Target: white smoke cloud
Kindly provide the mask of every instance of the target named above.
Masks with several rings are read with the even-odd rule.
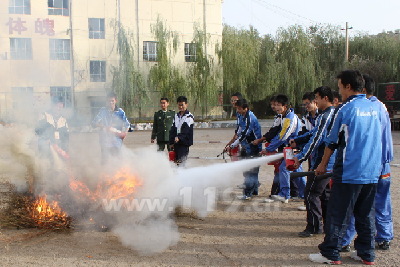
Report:
[[[33,172],[36,170],[35,161],[35,152],[32,147],[32,143],[34,136],[31,131],[27,131],[25,127],[21,125],[10,125],[6,126],[0,125],[0,174],[4,182],[8,181],[13,183],[18,191],[24,191],[28,189],[28,179],[31,179],[26,175]]]
[[[177,207],[189,207],[197,212],[201,216],[206,216],[208,212],[212,211],[218,188],[232,187],[239,183],[243,182],[243,171],[282,157],[282,154],[248,160],[190,168],[178,168],[170,162],[164,154],[155,151],[154,147],[142,148],[138,150],[131,150],[123,148],[121,157],[113,159],[105,166],[100,166],[100,153],[95,135],[91,133],[77,135],[71,142],[70,151],[71,161],[61,159],[56,152],[52,149],[52,160],[46,159],[40,159],[36,157],[37,147],[34,130],[16,125],[10,127],[0,127],[0,165],[1,169],[0,174],[9,177],[11,182],[15,184],[19,190],[28,190],[27,184],[26,173],[31,171],[36,176],[36,195],[45,193],[49,195],[64,194],[63,200],[60,204],[67,207],[67,211],[72,216],[79,216],[87,223],[88,217],[92,217],[97,222],[103,222],[121,240],[122,244],[135,250],[144,255],[160,252],[177,243],[179,239],[178,228],[171,215]],[[87,199],[82,199],[79,192],[68,193],[70,180],[75,178],[83,183],[93,192],[103,180],[106,174],[110,177],[120,168],[126,168],[142,182],[134,194],[135,202],[130,202],[130,207],[115,211],[105,211],[101,198],[89,204]],[[81,216],[83,211],[88,216]]]
[[[131,160],[134,169],[143,180],[143,184],[135,197],[139,200],[147,199],[163,201],[168,200],[167,204],[160,210],[152,210],[144,209],[140,211],[128,212],[118,212],[116,217],[118,222],[113,231],[119,237],[123,244],[132,248],[143,254],[149,254],[161,252],[170,246],[176,244],[179,235],[176,223],[169,218],[176,206],[187,206],[196,211],[201,216],[206,216],[212,209],[210,205],[210,198],[215,191],[211,190],[221,187],[231,187],[243,181],[242,172],[258,166],[267,162],[281,158],[283,154],[260,158],[193,168],[176,168],[168,161],[163,153],[155,153],[152,147],[148,149],[141,149],[140,155],[133,152],[125,151],[124,158]]]

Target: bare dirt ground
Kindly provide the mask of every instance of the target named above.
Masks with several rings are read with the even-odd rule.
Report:
[[[323,240],[323,235],[307,238],[298,238],[297,233],[305,229],[305,213],[296,209],[302,202],[261,204],[260,201],[267,196],[272,180],[272,166],[263,166],[260,171],[260,196],[249,201],[243,202],[236,200],[218,202],[216,211],[203,218],[187,216],[177,218],[176,222],[179,228],[180,238],[178,244],[161,253],[150,256],[142,256],[130,249],[123,246],[111,232],[101,232],[90,230],[77,230],[65,232],[53,232],[32,229],[16,230],[0,229],[0,266],[321,266],[308,261],[308,254],[318,252],[317,245]],[[195,129],[195,143],[190,150],[190,157],[197,157],[189,160],[188,166],[198,166],[225,162],[221,159],[215,159],[233,133],[233,129]],[[400,196],[399,167],[392,167],[392,197],[395,238],[389,251],[377,251],[376,263],[380,266],[400,266],[400,249],[398,240],[400,228]],[[125,142],[129,148],[137,149],[150,145],[150,131],[138,131],[129,134]],[[394,164],[400,164],[400,132],[393,132],[395,153]],[[347,253],[342,253],[344,266],[355,266],[359,263],[351,259]],[[237,195],[242,192],[236,189]]]

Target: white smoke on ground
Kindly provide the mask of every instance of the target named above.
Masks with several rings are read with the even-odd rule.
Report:
[[[112,228],[114,233],[118,235],[123,244],[143,254],[151,254],[160,252],[177,243],[179,235],[177,227],[170,215],[176,207],[187,206],[194,210],[201,216],[206,216],[210,210],[210,198],[206,195],[214,192],[209,188],[232,187],[239,183],[243,182],[242,172],[280,158],[281,154],[272,156],[227,163],[223,163],[201,167],[189,168],[176,168],[166,159],[165,154],[154,152],[153,148],[141,150],[139,155],[126,150],[123,158],[131,160],[133,168],[143,180],[143,184],[135,197],[139,199],[164,200],[168,200],[167,205],[158,210],[143,209],[134,211],[123,211],[115,213],[116,223]]]
[[[3,182],[10,182],[16,186],[17,191],[25,191],[29,188],[28,179],[29,179],[28,174],[36,170],[35,161],[35,151],[32,147],[32,142],[34,139],[34,135],[23,126],[19,125],[10,125],[4,126],[0,124],[0,172]]]
[[[37,150],[36,137],[33,129],[13,125],[9,127],[0,126],[0,144],[1,154],[0,159],[1,175],[9,177],[10,181],[20,190],[28,190],[26,173],[30,171],[34,173],[37,184],[34,193],[51,195],[64,194],[70,199],[64,199],[60,204],[68,207],[71,216],[75,216],[85,207],[84,212],[90,212],[90,216],[97,221],[104,221],[112,232],[117,235],[123,244],[144,255],[162,252],[179,241],[179,232],[173,216],[176,207],[188,207],[194,210],[201,216],[206,216],[212,209],[210,205],[210,197],[216,199],[217,188],[227,188],[243,182],[243,172],[250,169],[282,157],[281,154],[241,161],[189,168],[177,168],[173,163],[169,162],[165,154],[154,151],[154,147],[143,148],[139,150],[131,150],[123,148],[121,157],[112,159],[105,165],[100,164],[100,151],[96,133],[77,134],[81,137],[71,140],[70,151],[71,160],[62,160],[55,151],[51,150],[53,160],[37,158]],[[145,204],[110,212],[104,210],[100,199],[91,206],[86,201],[80,200],[77,192],[69,192],[69,184],[72,179],[76,179],[87,185],[90,190],[95,190],[97,185],[102,182],[105,176],[110,177],[120,168],[128,168],[141,182],[133,196],[138,203]],[[149,206],[157,200],[160,205],[156,207]],[[81,220],[88,220],[85,216]]]

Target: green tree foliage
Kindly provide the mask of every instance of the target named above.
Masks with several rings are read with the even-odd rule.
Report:
[[[218,53],[219,58],[223,65],[223,81],[224,95],[229,96],[234,92],[239,91],[246,97],[252,99],[258,95],[257,88],[253,87],[258,85],[257,80],[259,72],[259,66],[260,52],[262,41],[257,30],[251,27],[250,30],[238,30],[233,27],[225,25],[223,31],[222,46]]]
[[[122,27],[118,27],[117,42],[117,50],[120,57],[119,64],[117,67],[113,67],[112,72],[113,76],[112,85],[113,90],[117,93],[119,101],[119,105],[127,112],[128,116],[133,116],[134,109],[137,109],[139,117],[141,117],[141,111],[147,97],[146,91],[144,85],[142,76],[136,68],[134,60],[134,50],[130,40],[133,39]]]
[[[185,77],[183,75],[181,70],[171,62],[171,57],[176,53],[179,39],[177,34],[166,27],[164,22],[158,17],[156,24],[152,25],[151,29],[157,43],[157,64],[151,67],[149,75],[149,81],[150,87],[159,92],[162,97],[167,97],[171,99],[175,99],[177,95],[184,94],[187,92],[187,86]]]
[[[350,42],[350,55],[351,55],[349,67],[358,69],[363,72],[370,74],[377,82],[387,82],[400,81],[400,43],[399,34],[390,33],[382,33],[374,36],[362,35],[357,36]]]
[[[225,102],[233,92],[240,91],[252,104],[259,103],[265,111],[266,99],[271,95],[280,93],[287,94],[294,105],[300,104],[302,95],[306,92],[314,90],[318,86],[327,85],[337,90],[336,75],[342,70],[350,68],[357,69],[374,77],[378,83],[400,81],[400,36],[392,32],[383,33],[376,35],[359,35],[350,39],[350,61],[345,63],[345,39],[339,27],[330,25],[315,25],[306,29],[296,25],[279,29],[274,37],[269,35],[260,37],[257,31],[252,26],[248,30],[238,29],[224,25],[222,47],[218,54],[223,66]]]
[[[185,62],[183,68],[172,61],[177,52],[179,41],[178,34],[166,28],[166,24],[159,17],[151,29],[157,44],[157,62],[152,63],[146,86],[143,78],[135,67],[133,49],[130,42],[133,38],[118,26],[118,51],[120,58],[119,66],[113,69],[113,89],[118,93],[122,107],[131,115],[136,107],[140,117],[143,104],[148,98],[146,92],[155,91],[164,97],[175,99],[179,94],[188,96],[192,104],[192,111],[201,110],[202,115],[207,115],[210,111],[209,107],[214,107],[218,98],[220,73],[222,73],[223,83],[224,102],[230,110],[229,96],[239,90],[250,102],[259,116],[265,113],[267,100],[270,96],[280,93],[287,94],[294,105],[300,104],[302,96],[305,92],[314,90],[318,86],[327,85],[337,90],[336,75],[342,70],[348,68],[358,69],[364,73],[368,73],[379,83],[400,81],[400,35],[395,32],[385,32],[375,35],[360,34],[350,39],[350,55],[349,62],[344,62],[345,46],[345,37],[339,27],[328,25],[316,25],[306,28],[297,25],[279,29],[275,36],[269,35],[261,36],[255,28],[238,29],[224,24],[222,42],[217,47],[218,63],[208,53],[210,35],[204,32],[195,24],[192,42],[195,46],[196,58],[194,62]]]
[[[208,113],[208,107],[212,106],[216,106],[218,89],[217,79],[218,71],[214,69],[214,63],[212,59],[210,59],[206,53],[206,48],[208,44],[209,37],[203,31],[199,29],[198,25],[194,25],[194,37],[192,42],[195,46],[196,58],[194,62],[190,63],[188,70],[188,84],[194,106],[194,111],[200,106],[203,115]]]
[[[312,91],[320,81],[320,78],[318,74],[318,65],[316,65],[316,55],[308,33],[300,26],[292,26],[287,29],[279,29],[277,36],[277,42],[276,61],[282,65],[282,72],[279,73],[280,77],[280,83],[277,88],[278,92],[286,94],[292,102],[297,104],[301,99],[303,93],[307,91]]]

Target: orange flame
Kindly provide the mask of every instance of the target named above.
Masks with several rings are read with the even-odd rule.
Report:
[[[47,196],[46,195],[38,197],[34,202],[31,211],[31,216],[36,223],[38,227],[43,228],[52,227],[56,225],[68,226],[69,222],[67,214],[61,209],[57,201],[53,201],[49,203],[47,201]]]
[[[71,179],[69,187],[75,192],[79,192],[80,194],[85,196],[89,198],[94,201],[95,199],[96,201],[95,195],[94,197],[92,193],[90,190],[83,182],[73,179]]]
[[[136,191],[138,186],[142,185],[141,181],[127,168],[122,168],[115,173],[112,177],[106,177],[97,185],[96,190],[92,191],[81,181],[73,180],[70,183],[70,187],[74,192],[78,192],[82,195],[94,201],[102,199],[112,199],[129,198],[133,198],[133,195]]]

